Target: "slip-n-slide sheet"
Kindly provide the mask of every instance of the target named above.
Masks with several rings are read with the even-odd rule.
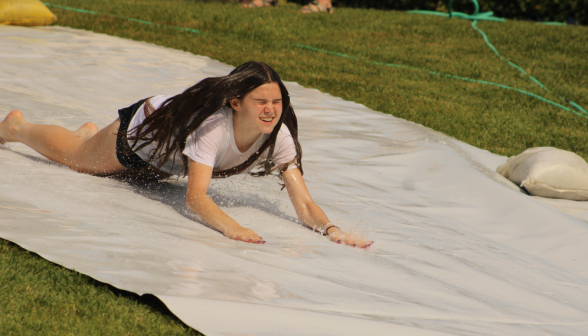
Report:
[[[63,266],[130,292],[156,294],[182,321],[207,335],[582,335],[588,334],[588,222],[588,207],[582,202],[547,200],[528,196],[493,172],[505,159],[417,125],[293,83],[287,83],[299,121],[305,179],[315,200],[338,226],[376,241],[369,251],[338,245],[299,224],[286,192],[275,177],[259,178],[239,176],[213,182],[208,193],[236,221],[256,231],[268,242],[264,245],[252,245],[227,239],[201,223],[185,206],[185,178],[147,184],[134,184],[80,174],[48,161],[21,144],[0,147],[0,236]],[[148,96],[177,93],[205,77],[225,75],[233,68],[209,58],[129,40],[60,27],[29,28],[4,26],[0,28],[0,118],[13,109],[20,109],[30,122],[60,125],[72,130],[91,120],[102,128],[117,118],[117,110]]]

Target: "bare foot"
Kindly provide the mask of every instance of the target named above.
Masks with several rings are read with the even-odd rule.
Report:
[[[14,110],[10,112],[0,124],[0,144],[3,144],[7,142],[12,142],[17,141],[14,136],[18,131],[20,127],[25,121],[23,117],[22,112],[17,110]]]
[[[332,5],[331,0],[315,0],[313,1],[312,1],[308,4],[300,9],[301,12],[305,14],[319,12],[326,12],[331,14],[333,13],[333,9]]]
[[[86,141],[95,135],[99,130],[97,126],[93,123],[92,122],[88,122],[83,125],[77,130],[73,133],[78,139],[82,141]]]

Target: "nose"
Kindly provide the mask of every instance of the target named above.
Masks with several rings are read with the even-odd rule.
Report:
[[[269,102],[265,105],[264,112],[272,113],[270,112],[275,112],[275,107],[273,103],[271,102]]]

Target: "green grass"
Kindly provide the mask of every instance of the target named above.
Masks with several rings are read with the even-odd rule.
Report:
[[[0,316],[0,335],[184,335],[202,335],[180,322],[157,298],[151,296],[140,296],[114,288],[73,271],[55,265],[7,241],[0,239]]]
[[[363,104],[373,109],[422,124],[476,146],[503,155],[516,155],[528,147],[553,146],[573,151],[588,159],[587,130],[588,120],[535,99],[507,90],[431,75],[424,72],[375,65],[367,61],[391,63],[503,84],[522,89],[564,104],[558,97],[566,97],[588,109],[588,27],[577,26],[557,27],[525,22],[479,23],[501,54],[526,70],[551,90],[546,92],[496,57],[467,21],[383,11],[337,8],[334,15],[302,15],[296,12],[297,6],[287,5],[278,8],[244,9],[233,3],[174,0],[50,0],[54,4],[101,12],[105,15],[90,15],[52,8],[59,18],[57,24],[149,42],[210,57],[234,65],[253,60],[266,62],[276,69],[282,78]],[[0,239],[0,334],[197,334],[172,317],[161,303],[114,289],[77,273],[55,265]],[[133,22],[112,16],[140,19],[161,24],[193,28],[206,33],[197,34]],[[294,47],[293,44],[302,44],[359,57],[368,61],[348,59]]]
[[[144,41],[208,56],[233,65],[252,60],[264,61],[276,69],[282,78],[363,104],[373,109],[422,124],[478,147],[503,155],[516,155],[528,147],[551,146],[573,151],[588,159],[587,130],[588,120],[548,104],[512,91],[431,75],[425,72],[379,66],[366,62],[328,55],[291,46],[302,44],[354,56],[373,61],[398,64],[516,87],[567,105],[560,97],[565,97],[588,109],[588,47],[588,27],[578,26],[557,27],[525,22],[510,21],[506,23],[479,22],[478,26],[485,31],[501,54],[520,66],[546,85],[551,90],[546,92],[515,69],[498,59],[468,21],[389,11],[337,8],[335,15],[303,15],[296,12],[296,6],[290,5],[277,8],[241,9],[237,4],[178,0],[130,0],[123,1],[51,0],[55,4],[96,11],[107,15],[92,15],[53,9],[60,19],[58,24]],[[194,28],[206,34],[195,34],[158,26],[150,26],[113,17],[108,15],[134,18],[162,24]]]

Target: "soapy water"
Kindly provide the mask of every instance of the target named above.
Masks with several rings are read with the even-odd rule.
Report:
[[[20,143],[0,147],[0,235],[54,262],[125,290],[156,295],[184,322],[207,335],[354,335],[368,331],[374,335],[505,335],[584,335],[588,330],[588,223],[588,208],[580,202],[531,198],[493,171],[507,159],[473,147],[423,127],[292,83],[287,83],[299,121],[305,179],[312,196],[336,225],[376,242],[368,251],[338,245],[299,223],[288,197],[275,177],[254,178],[241,175],[213,181],[208,192],[227,214],[262,236],[268,243],[257,246],[227,239],[201,222],[185,207],[185,178],[174,178],[158,182],[130,182],[79,174],[45,159]],[[0,78],[1,113],[20,108],[29,121],[60,125],[73,130],[90,120],[102,127],[115,120],[117,110],[150,95],[176,93],[204,77],[225,75],[233,68],[207,58],[138,42],[59,27],[36,28],[0,27],[0,70],[6,75]],[[225,322],[228,313],[234,321],[230,325]]]

